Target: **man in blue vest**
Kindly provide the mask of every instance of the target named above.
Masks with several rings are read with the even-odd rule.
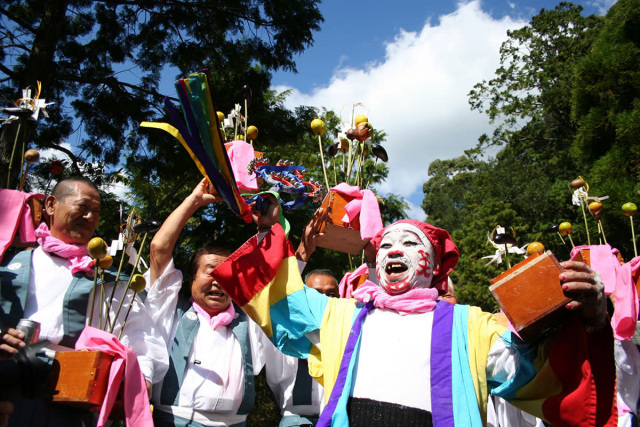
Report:
[[[179,235],[189,219],[198,208],[221,200],[217,194],[209,192],[207,179],[203,179],[188,197],[167,218],[151,243],[150,268],[146,274],[148,287],[147,302],[151,313],[166,342],[170,355],[170,368],[160,387],[153,387],[154,421],[156,426],[245,426],[246,418],[254,403],[254,376],[262,370],[265,345],[271,345],[264,334],[212,279],[209,273],[231,254],[227,250],[208,246],[196,251],[192,259],[190,281],[191,299],[182,299],[179,294],[183,279],[182,273],[175,268],[172,256]],[[263,219],[255,218],[259,227]]]
[[[40,338],[51,341],[50,348],[56,351],[72,349],[87,322],[94,273],[93,260],[88,255],[87,244],[94,234],[99,222],[101,203],[100,195],[95,185],[85,177],[63,179],[55,186],[51,195],[45,199],[45,210],[49,217],[49,224],[42,223],[35,232],[39,246],[34,250],[22,251],[5,261],[0,270],[2,292],[0,298],[0,339],[0,357],[10,357],[25,345],[23,333],[14,329],[19,319],[25,318],[41,323]],[[166,348],[142,302],[136,299],[121,338],[122,343],[132,348],[136,354],[149,391],[155,375],[160,378],[169,366]],[[9,424],[17,426],[70,426],[93,425],[93,416],[90,412],[72,407],[50,404],[38,399],[28,400],[16,397],[13,402],[15,408]],[[115,320],[114,334],[119,335],[131,296],[125,299],[121,316]],[[117,304],[123,296],[125,286],[118,286],[113,302]],[[94,311],[93,326],[97,325],[102,306]]]

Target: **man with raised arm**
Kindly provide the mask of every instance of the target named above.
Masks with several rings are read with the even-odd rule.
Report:
[[[204,178],[165,221],[151,243],[150,268],[146,274],[149,279],[147,301],[151,313],[166,342],[170,357],[169,371],[160,386],[153,389],[154,421],[156,426],[245,426],[247,415],[254,405],[254,376],[262,370],[264,345],[270,345],[260,328],[241,310],[235,306],[209,273],[226,259],[230,252],[219,247],[205,246],[193,254],[188,282],[191,298],[182,298],[179,293],[183,283],[183,274],[174,265],[173,252],[181,232],[190,217],[201,207],[222,200],[213,189],[210,193],[208,181]],[[259,230],[266,217],[254,217]]]
[[[331,298],[303,286],[292,248],[279,224],[274,224],[263,240],[252,238],[212,272],[212,276],[242,309],[251,315],[277,347],[287,354],[308,359],[310,374],[325,386],[325,406],[317,426],[437,426],[462,425],[481,426],[485,424],[488,393],[501,396],[554,425],[594,426],[615,425],[613,338],[607,321],[603,286],[599,276],[583,263],[565,262],[559,281],[571,301],[566,308],[573,313],[557,332],[532,345],[524,345],[491,315],[475,307],[438,302],[438,296],[447,290],[448,276],[458,261],[458,250],[447,232],[420,221],[401,220],[383,229],[371,240],[376,252],[373,279],[360,286],[350,300]]]

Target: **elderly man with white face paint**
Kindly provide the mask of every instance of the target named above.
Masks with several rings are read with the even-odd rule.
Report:
[[[446,292],[449,274],[457,263],[459,251],[446,231],[418,221],[401,220],[380,231],[371,241],[376,251],[375,282],[366,282],[353,293],[354,299],[329,298],[301,284],[293,251],[279,225],[274,225],[262,241],[251,239],[211,273],[235,302],[257,321],[274,344],[286,354],[308,359],[309,373],[325,386],[325,406],[317,426],[415,426],[486,425],[486,406],[489,393],[505,398],[554,425],[615,425],[615,371],[612,348],[612,334],[607,322],[603,286],[598,276],[582,263],[566,262],[560,280],[563,289],[572,300],[567,306],[569,317],[557,330],[535,343],[524,344],[492,315],[474,307],[438,301],[438,297]],[[245,272],[239,279],[237,271]]]

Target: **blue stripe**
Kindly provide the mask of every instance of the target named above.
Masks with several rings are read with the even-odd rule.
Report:
[[[519,354],[519,363],[515,375],[510,379],[500,384],[489,381],[490,386],[496,386],[492,390],[492,394],[502,397],[508,400],[516,398],[516,392],[521,388],[532,380],[537,374],[534,364],[537,354],[538,347],[534,345],[526,345],[523,341],[510,331],[506,331],[501,338],[506,341],[509,345],[516,348]]]
[[[454,311],[452,334],[453,337],[451,354],[452,360],[452,377],[453,405],[454,421],[456,426],[482,426],[482,421],[478,406],[473,379],[469,363],[469,354],[468,350],[469,334],[469,306],[463,305],[457,305]]]
[[[285,354],[295,357],[307,358],[312,344],[305,335],[320,328],[323,313],[328,301],[328,297],[312,289],[307,288],[296,291],[270,307],[272,333],[271,342]]]

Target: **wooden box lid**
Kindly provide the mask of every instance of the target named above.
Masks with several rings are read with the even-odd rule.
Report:
[[[54,401],[98,411],[103,402],[107,388],[110,369],[113,359],[113,355],[99,351],[78,350],[80,351],[57,352],[54,361],[54,378],[56,377]]]
[[[360,234],[360,222],[359,217],[355,218],[350,224],[341,221],[345,214],[345,206],[355,198],[330,190],[323,200],[321,206],[324,210],[323,218],[320,227],[319,232],[324,233],[324,236],[318,236],[316,246],[351,254],[358,254],[364,247],[369,240],[362,240]]]
[[[515,330],[525,340],[534,339],[547,329],[553,326],[566,311],[565,305],[571,300],[565,296],[560,283],[559,274],[564,271],[551,251],[540,254],[534,254],[492,280],[490,290],[494,296]]]

